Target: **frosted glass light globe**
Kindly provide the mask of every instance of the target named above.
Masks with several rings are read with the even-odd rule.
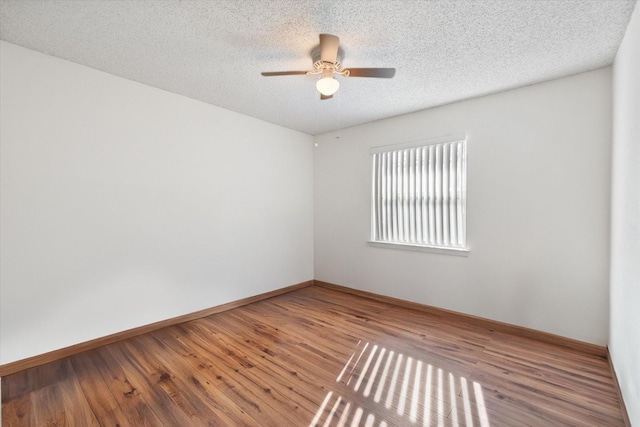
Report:
[[[317,90],[322,94],[326,96],[330,96],[334,94],[339,88],[339,82],[332,77],[328,76],[322,78],[317,81],[316,86]]]

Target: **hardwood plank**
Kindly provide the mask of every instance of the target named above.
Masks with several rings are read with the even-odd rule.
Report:
[[[145,359],[139,359],[133,354],[129,352],[124,342],[111,345],[98,350],[102,353],[104,351],[107,355],[115,360],[121,366],[125,376],[150,406],[152,410],[165,425],[190,425],[191,421],[189,417],[177,407],[169,395],[157,384],[157,380],[150,375],[148,370],[154,370],[153,366],[147,366]]]
[[[68,425],[71,426],[85,427],[100,426],[96,416],[83,393],[77,378],[71,377],[65,381],[60,382],[58,386],[59,396],[62,401],[62,404]]]
[[[32,425],[61,426],[68,426],[67,416],[58,391],[58,385],[54,384],[39,389],[34,392],[32,400],[33,404],[33,410]]]
[[[329,426],[372,425],[402,426],[417,425],[516,427],[536,425],[591,426],[624,426],[624,420],[607,359],[573,347],[520,335],[448,313],[424,311],[315,285],[133,337],[2,378],[2,421],[11,426],[67,425],[174,426],[234,425],[261,426],[303,425]]]
[[[199,330],[198,339],[202,339],[199,344],[210,348],[212,342],[217,347],[224,349],[223,353],[218,353],[218,360],[225,366],[221,369],[226,372],[225,379],[233,383],[237,392],[242,390],[242,397],[248,410],[255,408],[261,411],[281,412],[280,418],[289,419],[293,422],[298,419],[293,416],[298,412],[305,409],[299,406],[305,402],[295,401],[292,406],[288,407],[293,402],[286,402],[282,400],[281,389],[276,388],[274,393],[272,382],[267,383],[264,378],[254,375],[253,371],[258,370],[257,361],[242,353],[233,345],[231,340],[210,335],[207,328]],[[264,415],[258,414],[258,418],[264,422]],[[243,354],[241,362],[237,359],[239,354]],[[271,378],[267,376],[267,381]]]
[[[33,414],[30,425],[57,426],[98,426],[100,425],[83,395],[75,386],[74,381],[68,380],[61,383],[48,386],[35,391],[32,396],[33,408]]]
[[[66,359],[59,359],[48,364],[46,369],[30,369],[21,371],[10,376],[11,381],[6,380],[6,376],[2,378],[2,400],[15,398],[30,392],[34,389],[43,388],[57,383],[66,380],[72,373],[70,365]]]
[[[8,399],[2,401],[2,422],[6,427],[6,425],[18,427],[34,425],[36,424],[31,420],[33,410],[32,407],[32,393],[27,393],[21,396]]]
[[[129,420],[129,415],[124,412],[110,390],[101,374],[100,358],[93,352],[89,354],[85,353],[72,357],[70,361],[75,373],[82,392],[86,398],[93,412],[102,424],[114,425],[133,425]]]
[[[136,387],[136,385],[130,381],[118,363],[105,352],[98,349],[75,357],[89,357],[95,364],[95,373],[99,374],[107,389],[111,394],[127,418],[130,426],[163,426],[162,422],[152,410],[150,406]]]
[[[248,423],[249,417],[245,416],[239,419],[238,414],[251,414],[255,423],[265,418],[265,413],[274,412],[280,414],[280,418],[285,418],[291,415],[284,412],[285,406],[289,403],[274,395],[269,387],[261,383],[265,379],[257,379],[250,373],[254,368],[253,364],[246,364],[241,368],[221,367],[220,360],[212,360],[211,354],[207,351],[209,347],[198,351],[195,347],[181,345],[179,341],[172,338],[168,333],[164,334],[158,333],[154,343],[147,343],[146,348],[154,348],[154,344],[160,348],[164,345],[188,357],[171,361],[176,377],[189,377],[202,393],[207,386],[211,393],[203,393],[204,401],[219,415],[224,417],[224,425],[242,425]],[[216,383],[222,383],[226,386],[231,385],[234,394],[227,396],[225,405],[219,405],[217,401],[220,396],[216,389]],[[197,371],[195,366],[216,366],[218,373],[215,377],[205,374],[202,369]],[[237,410],[226,412],[227,408],[235,406]],[[270,399],[277,400],[279,404],[274,404]],[[225,348],[233,352],[232,348],[226,346]],[[161,351],[157,354],[164,354],[168,351]]]

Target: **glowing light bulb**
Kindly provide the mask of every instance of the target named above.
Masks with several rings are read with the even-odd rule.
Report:
[[[326,96],[330,96],[334,94],[339,88],[339,82],[331,76],[325,76],[317,81],[316,86],[317,90],[322,94]]]

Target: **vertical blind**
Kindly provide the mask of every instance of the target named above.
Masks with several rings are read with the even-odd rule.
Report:
[[[437,143],[401,149],[392,149],[373,153],[373,207],[372,237],[374,241],[451,248],[466,248],[466,139],[441,143]]]

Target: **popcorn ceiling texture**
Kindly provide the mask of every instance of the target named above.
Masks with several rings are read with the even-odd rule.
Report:
[[[6,41],[309,134],[317,134],[507,89],[611,65],[637,0],[476,0],[470,1],[316,0],[178,1],[104,0],[82,1],[34,0],[1,0],[0,5],[0,38]],[[311,50],[317,45],[320,32],[340,36],[344,67],[394,67],[398,70],[394,79],[340,78],[340,89],[333,99],[321,102],[315,88],[315,76],[262,77],[260,71],[312,70]]]

